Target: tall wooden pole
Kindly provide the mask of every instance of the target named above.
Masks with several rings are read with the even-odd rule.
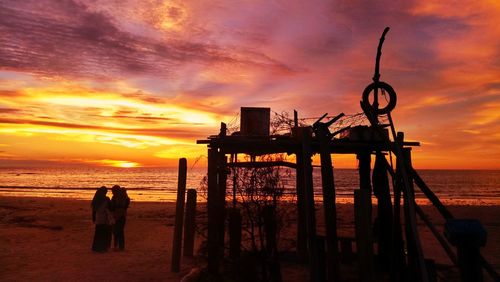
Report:
[[[218,231],[219,237],[219,242],[218,240],[219,248],[219,256],[222,261],[224,255],[225,227],[225,221],[226,215],[225,202],[227,182],[227,157],[221,152],[219,152],[218,157],[219,161],[218,164],[218,185],[217,194],[218,192],[217,201],[217,210],[218,214],[217,218],[217,222],[216,224],[219,229]]]
[[[363,151],[356,154],[359,161],[359,175],[360,189],[354,191],[355,203],[354,207],[355,211],[355,228],[359,267],[360,281],[372,281],[373,277],[373,241],[371,221],[372,210],[371,195],[371,182],[370,171],[371,155],[370,151]]]
[[[297,254],[299,261],[303,262],[307,261],[307,233],[305,201],[304,166],[302,150],[302,145],[296,153],[296,184],[297,206],[297,227],[296,232],[297,250]],[[297,127],[292,129],[292,133],[295,140],[298,144],[302,144],[302,139],[301,135],[303,130]]]
[[[393,219],[391,199],[388,175],[387,161],[381,152],[377,152],[372,177],[374,195],[377,197],[378,208],[377,208],[378,240],[378,265],[385,271],[389,270],[391,258],[391,247],[393,223]]]
[[[356,246],[357,252],[359,281],[373,281],[373,244],[371,222],[371,206],[371,196],[368,190],[362,189],[356,189],[354,192],[354,206],[355,228]]]
[[[320,271],[318,261],[318,254],[316,234],[316,223],[315,208],[312,173],[312,156],[311,147],[312,131],[310,127],[302,128],[302,158],[304,181],[305,197],[305,204],[306,214],[308,251],[310,275],[310,281],[318,281]]]
[[[186,187],[187,165],[187,161],[184,157],[179,160],[178,185],[177,194],[176,211],[175,224],[174,228],[173,241],[172,251],[171,272],[180,272],[180,264],[182,240],[182,236],[184,215],[185,191]]]
[[[406,281],[406,261],[404,252],[403,237],[403,233],[401,225],[401,202],[403,181],[402,181],[400,165],[397,165],[396,171],[393,177],[394,210],[393,233],[392,239],[393,241],[392,245],[391,274],[391,281]],[[403,144],[404,136],[401,135],[396,142],[399,144]]]
[[[340,281],[339,258],[338,260],[339,255],[337,239],[336,207],[334,177],[331,157],[329,145],[330,141],[328,128],[320,125],[315,132],[316,136],[319,140],[321,165],[322,187],[324,214],[326,229],[326,253],[327,281]]]
[[[403,195],[404,197],[404,205],[405,221],[408,255],[408,260],[409,264],[413,269],[415,271],[418,278],[423,281],[428,281],[428,276],[425,262],[417,228],[414,192],[413,179],[410,173],[407,174],[408,180],[408,184]],[[412,167],[411,160],[411,148],[402,148],[402,154],[404,162],[401,164],[406,172],[410,172]]]
[[[218,234],[219,228],[217,225],[219,214],[217,210],[218,206],[217,202],[218,200],[218,152],[218,148],[208,148],[208,195],[207,202],[208,224],[208,272],[212,277],[216,277],[219,275],[220,257],[219,239],[220,235]]]

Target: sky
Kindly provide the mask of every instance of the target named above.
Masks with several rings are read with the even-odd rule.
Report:
[[[371,81],[378,41],[384,28],[390,26],[382,52],[381,80],[391,84],[397,93],[398,103],[392,114],[397,131],[404,131],[407,139],[421,142],[421,146],[413,149],[413,165],[418,168],[500,169],[500,2],[493,0],[436,1],[292,0],[264,1],[190,0],[186,1],[132,0],[0,0],[0,167],[24,166],[91,165],[126,167],[143,166],[175,166],[178,158],[187,157],[190,163],[206,161],[206,146],[196,144],[196,140],[218,133],[220,122],[233,122],[242,106],[269,107],[276,113],[299,111],[299,117],[359,113],[361,93]],[[356,167],[355,156],[333,156],[336,167]]]

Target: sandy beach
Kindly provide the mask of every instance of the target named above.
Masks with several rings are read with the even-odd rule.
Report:
[[[183,259],[180,273],[170,273],[171,251],[175,204],[156,202],[131,202],[126,228],[126,250],[122,252],[110,251],[106,253],[95,253],[90,250],[94,229],[91,219],[90,201],[55,198],[0,197],[0,208],[0,280],[7,281],[179,281],[192,267],[196,266],[196,259]],[[488,232],[488,241],[482,252],[487,260],[494,265],[496,271],[500,270],[500,227],[500,206],[450,206],[450,211],[458,218],[479,218]],[[447,265],[451,264],[437,242],[421,221],[419,223],[426,257],[434,258],[438,264]],[[352,204],[338,205],[340,235],[353,235],[353,227]],[[284,274],[284,281],[300,281],[307,277],[305,267],[301,266]],[[443,223],[429,205],[424,208],[441,231]],[[286,229],[285,234],[293,238],[293,227]],[[202,240],[198,237],[197,244]],[[290,266],[282,265],[285,269]]]
[[[170,273],[171,251],[175,204],[169,203],[155,203],[133,202],[130,207],[126,230],[126,250],[122,252],[95,253],[90,250],[94,231],[94,226],[91,219],[90,201],[53,198],[29,198],[1,197],[0,202],[0,211],[1,225],[0,230],[1,252],[0,259],[2,267],[0,271],[0,280],[5,281],[165,281],[179,281],[183,274],[189,270],[190,262],[183,262],[181,274]]]

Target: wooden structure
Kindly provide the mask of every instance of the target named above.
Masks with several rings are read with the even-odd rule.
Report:
[[[207,201],[208,223],[208,272],[215,277],[223,271],[225,220],[226,214],[240,222],[242,217],[226,204],[227,173],[229,167],[255,167],[286,166],[296,170],[297,213],[297,256],[300,261],[308,261],[310,272],[310,281],[337,281],[342,276],[339,266],[339,257],[338,243],[341,242],[345,248],[346,238],[337,238],[335,199],[335,187],[333,173],[332,154],[355,154],[359,162],[359,189],[355,190],[355,239],[360,277],[360,281],[374,281],[376,272],[389,273],[395,281],[432,281],[432,273],[428,273],[417,230],[416,217],[420,216],[429,226],[447,252],[453,262],[458,262],[450,246],[415,203],[414,194],[414,182],[446,219],[454,219],[451,215],[418,175],[411,165],[411,146],[419,146],[418,142],[404,142],[402,133],[397,134],[398,138],[394,142],[372,134],[372,140],[332,139],[317,122],[313,127],[293,127],[290,135],[262,136],[226,135],[226,125],[222,123],[220,134],[196,142],[208,145],[208,197]],[[319,154],[321,161],[322,189],[323,199],[322,203],[325,221],[325,237],[320,240],[316,231],[316,220],[314,190],[312,178],[312,156]],[[256,161],[244,162],[228,162],[228,157],[243,154],[254,156],[283,153],[295,156],[295,163],[285,162],[260,162]],[[493,277],[495,273],[480,255],[477,247],[485,244],[482,236],[479,243],[466,245],[457,239],[450,243],[466,246],[467,253],[474,253],[477,260],[475,271],[464,271],[468,276],[480,274],[481,264]],[[382,231],[378,240],[378,249],[374,253],[374,244],[371,231],[373,227],[372,216],[372,194],[378,199],[378,222]],[[241,242],[241,231],[237,231],[237,239],[229,238],[231,242],[230,256],[239,256],[238,246]],[[390,152],[396,156],[397,169],[393,169],[384,156]],[[372,156],[376,159],[372,176],[371,164]],[[239,226],[229,222],[232,233]],[[404,217],[404,233],[401,227],[401,213]],[[393,187],[393,197],[391,200],[390,183]],[[378,265],[374,265],[376,252]],[[407,177],[405,185],[403,174]],[[392,181],[387,178],[390,174]],[[406,255],[404,249],[409,250]]]
[[[320,154],[321,164],[323,204],[326,227],[325,241],[326,245],[326,276],[328,281],[332,281],[340,276],[336,221],[335,200],[335,192],[331,154],[353,154],[358,156],[359,162],[360,191],[356,191],[356,205],[360,206],[356,210],[356,228],[360,228],[356,241],[358,246],[357,250],[363,254],[360,258],[360,265],[367,276],[365,280],[370,280],[373,260],[373,239],[367,234],[371,234],[371,186],[370,165],[372,153],[392,151],[395,144],[381,141],[366,140],[354,141],[347,139],[331,139],[321,126],[309,127],[293,127],[291,135],[275,136],[244,136],[240,135],[228,136],[225,131],[226,126],[222,124],[220,134],[204,140],[198,140],[197,144],[208,144],[208,240],[209,272],[215,275],[220,272],[224,253],[224,238],[225,228],[224,219],[226,208],[225,196],[228,166],[260,167],[265,166],[288,166],[296,169],[297,180],[296,184],[298,217],[297,232],[297,252],[299,257],[307,254],[305,260],[309,262],[311,281],[317,281],[320,274],[323,270],[318,269],[318,243],[316,231],[316,225],[315,204],[313,192],[312,169],[312,155]],[[228,156],[242,154],[253,156],[278,153],[286,153],[295,156],[296,163],[272,162],[268,163],[260,162],[249,162],[227,163]],[[419,144],[416,142],[401,142],[405,149]],[[392,246],[385,246],[385,253],[391,252]],[[407,201],[413,200],[413,195],[411,195]],[[394,220],[389,217],[385,222]]]
[[[342,253],[352,255],[349,238],[339,238],[337,234],[336,197],[332,158],[335,154],[355,154],[359,162],[359,186],[354,192],[355,220],[355,235],[359,280],[364,281],[380,280],[380,273],[394,281],[435,281],[432,263],[424,257],[417,227],[417,214],[427,224],[453,262],[460,268],[463,281],[482,281],[482,267],[496,280],[498,275],[479,253],[479,247],[485,244],[486,236],[479,222],[474,221],[472,228],[462,221],[454,221],[453,217],[411,166],[411,148],[420,143],[404,141],[404,133],[396,132],[391,114],[396,104],[396,93],[390,85],[379,80],[379,62],[384,38],[389,29],[385,29],[380,40],[373,81],[363,92],[361,106],[370,125],[344,129],[348,134],[343,138],[333,139],[339,131],[331,134],[329,127],[344,115],[339,115],[323,123],[324,115],[311,126],[299,126],[296,111],[294,117],[294,126],[287,135],[268,135],[266,127],[269,123],[262,114],[269,112],[268,108],[242,108],[242,121],[261,124],[241,124],[243,131],[228,136],[226,124],[221,123],[220,133],[196,142],[208,145],[208,197],[207,202],[208,224],[208,272],[215,280],[224,271],[225,239],[226,195],[228,167],[256,167],[287,166],[296,170],[297,216],[297,234],[296,247],[298,260],[309,264],[309,281],[340,281],[342,277],[338,247],[339,241],[342,246]],[[436,229],[415,202],[415,183],[448,222],[445,240]],[[322,185],[321,189],[325,226],[325,236],[318,236],[317,230],[314,192],[312,158],[316,154],[320,156]],[[230,212],[230,258],[238,257],[241,241],[241,216],[235,207],[236,200],[233,196],[233,206]],[[295,162],[257,162],[255,156],[282,153],[294,156]],[[377,211],[379,235],[376,255],[374,249],[372,213],[372,194],[378,199]],[[390,99],[385,107],[379,107],[378,98],[379,93],[387,93]],[[273,214],[270,209],[264,226],[268,230],[275,230],[270,219]],[[390,153],[396,158],[395,169],[384,157]],[[241,154],[249,155],[251,162],[235,162]],[[458,248],[458,260],[446,240]],[[271,232],[266,232],[267,240],[275,243]],[[272,254],[277,252],[275,244],[267,253]],[[383,114],[389,123],[384,124],[379,119]],[[371,166],[372,155],[376,157],[372,173]],[[279,281],[281,276],[277,273],[271,280]],[[401,213],[405,218],[402,226]],[[393,138],[389,137],[388,127]],[[389,182],[388,173],[393,180]],[[373,93],[373,99],[368,98]],[[390,191],[392,185],[392,199]]]

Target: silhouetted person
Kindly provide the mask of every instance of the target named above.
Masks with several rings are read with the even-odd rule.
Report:
[[[98,252],[105,252],[109,249],[111,241],[110,211],[109,209],[110,203],[110,199],[106,196],[107,192],[107,188],[104,186],[98,188],[94,196],[91,204],[92,210],[92,218],[95,225],[95,232],[92,246],[92,250]]]
[[[127,210],[130,203],[130,200],[128,196],[125,188],[122,188],[118,185],[114,185],[112,188],[113,195],[111,200],[111,204],[115,223],[113,228],[114,242],[114,247],[124,251],[125,245],[124,226],[125,228]]]

